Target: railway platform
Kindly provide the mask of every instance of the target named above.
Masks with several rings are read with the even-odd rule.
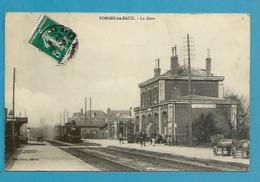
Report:
[[[178,156],[185,158],[192,158],[198,160],[207,160],[219,162],[226,162],[244,164],[249,165],[249,159],[242,158],[238,158],[234,159],[233,157],[229,156],[214,156],[213,153],[212,148],[208,147],[201,147],[175,146],[171,146],[163,144],[157,144],[153,147],[150,143],[146,143],[146,146],[141,146],[140,144],[136,143],[127,143],[127,141],[124,141],[124,144],[119,144],[119,140],[97,139],[88,139],[83,141],[93,143],[99,144],[105,147],[114,147],[121,148],[125,150],[130,150],[135,149],[139,151],[148,152],[153,152],[167,154]]]
[[[6,166],[6,171],[100,171],[96,167],[92,166],[60,149],[57,147],[53,146],[46,142],[39,142],[29,141],[29,144],[23,146],[18,149],[17,154],[12,160],[8,166]]]

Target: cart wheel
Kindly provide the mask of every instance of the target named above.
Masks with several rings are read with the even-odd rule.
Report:
[[[236,158],[237,154],[237,151],[235,147],[234,146],[231,150],[231,154],[233,158]]]
[[[249,156],[249,151],[244,152],[246,153],[246,157],[248,160]]]
[[[214,146],[213,149],[214,156],[218,156],[218,151],[217,153],[218,150],[216,146]]]
[[[246,151],[242,149],[242,158],[247,158],[247,156]]]
[[[231,148],[229,147],[230,148],[226,148],[227,154],[227,156],[231,156]]]

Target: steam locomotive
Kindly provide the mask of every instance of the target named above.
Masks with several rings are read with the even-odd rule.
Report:
[[[64,125],[65,126],[60,125],[56,125],[55,127],[56,133],[56,139],[68,142],[74,143],[81,142],[81,128],[78,126],[77,126],[75,121],[74,120],[71,122],[69,122]]]

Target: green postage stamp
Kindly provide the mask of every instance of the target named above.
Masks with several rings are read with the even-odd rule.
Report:
[[[77,36],[71,29],[60,24],[51,19],[45,15],[42,15],[39,20],[39,21],[34,30],[28,41],[30,44],[53,58],[59,63],[57,64],[63,64],[74,56],[76,51],[78,47],[78,41]]]

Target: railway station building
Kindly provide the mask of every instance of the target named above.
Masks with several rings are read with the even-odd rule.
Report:
[[[135,123],[134,131],[137,133],[143,129],[148,133],[154,130],[164,138],[167,136],[171,136],[173,143],[189,143],[192,139],[192,132],[189,127],[193,121],[203,113],[205,114],[212,113],[215,119],[217,127],[222,129],[226,134],[236,128],[236,104],[231,100],[223,98],[224,88],[223,86],[224,76],[216,76],[211,71],[211,58],[209,55],[205,60],[205,68],[201,69],[191,68],[191,81],[189,85],[189,72],[187,67],[179,65],[179,62],[176,47],[172,49],[172,55],[170,59],[170,70],[162,74],[161,72],[159,60],[157,60],[157,64],[154,70],[154,76],[151,78],[142,82],[138,85],[140,89],[140,106],[135,108],[134,107]],[[190,84],[190,92],[188,90]]]

